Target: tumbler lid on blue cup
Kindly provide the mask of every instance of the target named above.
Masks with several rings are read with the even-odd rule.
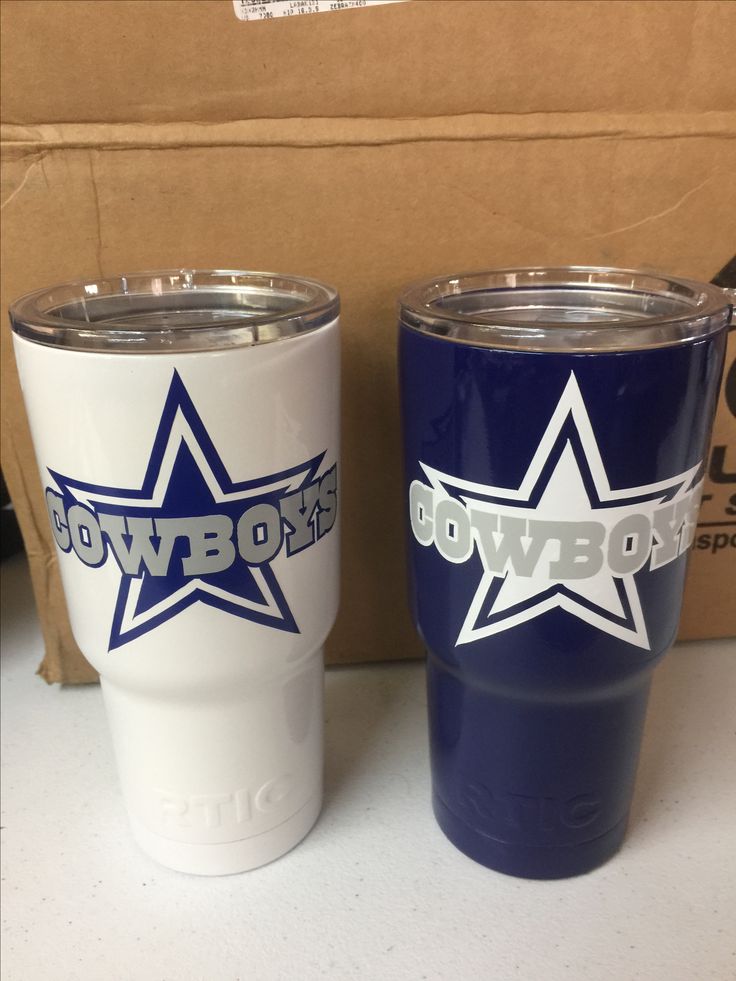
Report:
[[[726,293],[716,286],[642,271],[598,267],[572,266],[553,268],[534,267],[463,273],[431,279],[409,286],[400,297],[400,314],[403,325],[450,341],[504,349],[535,351],[594,352],[646,349],[684,343],[716,333],[728,321],[731,307]]]

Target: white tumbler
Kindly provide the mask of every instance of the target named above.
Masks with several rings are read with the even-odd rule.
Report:
[[[82,652],[99,672],[124,795],[134,836],[143,850],[165,866],[195,874],[231,874],[269,863],[293,847],[311,830],[321,807],[323,742],[322,649],[338,606],[339,300],[334,289],[310,280],[267,273],[180,270],[71,283],[29,294],[11,306],[15,351],[74,636]]]

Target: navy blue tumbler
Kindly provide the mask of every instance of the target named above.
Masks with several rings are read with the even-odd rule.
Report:
[[[624,270],[573,268],[508,270],[446,277],[410,287],[401,298],[400,356],[411,611],[427,650],[428,699],[434,811],[443,832],[462,852],[490,868],[526,878],[557,878],[583,873],[601,864],[618,849],[626,830],[652,670],[676,637],[689,546],[694,537],[704,469],[732,309],[723,291],[713,286]]]

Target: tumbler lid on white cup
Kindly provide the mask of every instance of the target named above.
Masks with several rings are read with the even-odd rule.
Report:
[[[9,307],[14,333],[33,342],[75,350],[143,354],[217,350],[266,343],[307,333],[333,321],[339,314],[339,295],[334,288],[307,278],[267,272],[183,269],[150,271],[96,280],[78,280],[26,294]]]

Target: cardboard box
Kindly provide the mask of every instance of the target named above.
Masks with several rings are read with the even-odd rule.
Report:
[[[403,559],[404,542],[395,363],[395,295],[406,282],[435,273],[516,264],[585,263],[651,267],[707,281],[733,255],[736,206],[736,63],[732,56],[736,5],[728,3],[413,2],[254,22],[239,21],[229,0],[143,3],[115,2],[7,2],[2,9],[3,132],[3,305],[27,290],[71,278],[163,267],[251,267],[303,273],[338,285],[342,293],[344,354],[343,603],[327,654],[331,663],[408,657],[422,653],[406,612]],[[2,465],[25,536],[47,651],[40,673],[49,681],[84,681],[94,676],[70,637],[48,524],[12,358],[9,327],[2,324]],[[736,548],[711,544],[694,551],[683,633],[690,638],[735,632],[736,606],[732,601]],[[712,537],[732,530],[736,423],[723,397],[701,534]]]

